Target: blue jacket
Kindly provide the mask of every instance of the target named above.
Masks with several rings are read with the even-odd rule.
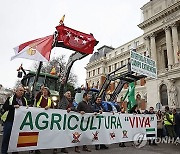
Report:
[[[95,112],[99,113],[99,110],[101,110],[105,112],[105,110],[102,104],[100,104],[94,103],[92,109],[93,107],[93,112]]]
[[[118,104],[114,102],[110,102],[102,101],[102,105],[105,111],[105,112],[109,112],[113,111],[116,112],[120,112],[120,108]]]

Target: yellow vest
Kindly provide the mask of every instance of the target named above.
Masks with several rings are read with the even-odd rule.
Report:
[[[167,125],[172,125],[172,123],[170,123],[167,119],[165,114],[164,120],[164,124]],[[173,122],[174,120],[174,115],[172,114],[166,113],[168,114],[171,121]]]
[[[40,107],[41,102],[42,98],[42,95],[37,103],[37,107]],[[48,97],[48,105],[47,106],[51,107],[51,104],[52,102],[50,97]]]
[[[4,123],[7,118],[8,112],[10,111],[6,111],[1,117],[1,119]],[[12,105],[12,103],[14,96],[11,96],[9,99],[9,105]],[[25,103],[26,101],[26,107],[28,104],[26,98],[24,96]]]

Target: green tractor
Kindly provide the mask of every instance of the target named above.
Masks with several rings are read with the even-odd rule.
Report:
[[[60,84],[59,81],[59,77],[55,75],[52,75],[48,73],[40,73],[37,81],[34,88],[34,96],[36,96],[36,95],[40,90],[42,85],[43,85],[49,88],[51,94],[51,98],[53,101],[55,106],[57,106],[57,102],[59,101],[59,88]],[[30,96],[26,96],[29,100],[30,104],[32,104],[30,98],[31,98],[31,93],[33,90],[33,86],[36,75],[36,72],[30,71],[28,72],[30,73],[25,74],[22,79],[21,82],[21,83],[25,88],[27,93],[25,94]]]

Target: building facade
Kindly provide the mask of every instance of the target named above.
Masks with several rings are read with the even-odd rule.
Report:
[[[180,0],[151,0],[140,9],[143,11],[144,21],[137,26],[144,31],[144,34],[125,44],[117,48],[114,48],[106,46],[101,47],[98,51],[93,54],[88,63],[86,67],[87,76],[86,80],[89,86],[92,87],[100,88],[105,80],[105,76],[119,67],[123,65],[128,63],[130,56],[130,51],[135,45],[136,51],[151,58],[156,61],[156,64],[158,72],[158,78],[156,79],[147,78],[136,82],[136,98],[140,108],[143,109],[147,108],[151,106],[156,107],[157,103],[161,103],[162,107],[167,106],[173,107],[180,108],[180,62],[179,64],[180,56]],[[124,86],[123,90],[119,95],[117,100],[120,101],[125,94],[127,90],[127,86]],[[119,81],[112,82],[108,90],[112,93]]]
[[[4,104],[7,98],[8,97],[12,95],[13,91],[10,89],[8,89],[4,88],[0,83],[0,105]]]

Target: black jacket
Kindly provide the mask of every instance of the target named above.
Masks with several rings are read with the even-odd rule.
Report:
[[[180,126],[180,114],[179,113],[175,113],[177,114],[174,114],[175,125],[176,125]]]
[[[18,102],[16,100],[16,95],[12,96],[13,98],[12,105],[10,105],[9,99],[11,98],[9,97],[8,97],[3,106],[4,111],[9,111],[7,116],[6,121],[8,121],[13,122],[14,118],[14,116],[15,110],[14,105],[18,105]],[[24,97],[22,97],[22,102],[23,106],[26,106],[26,102]]]
[[[81,102],[80,101],[77,107],[77,110],[78,112],[83,111],[86,113],[93,113],[93,109],[90,103],[88,103],[84,101]]]

